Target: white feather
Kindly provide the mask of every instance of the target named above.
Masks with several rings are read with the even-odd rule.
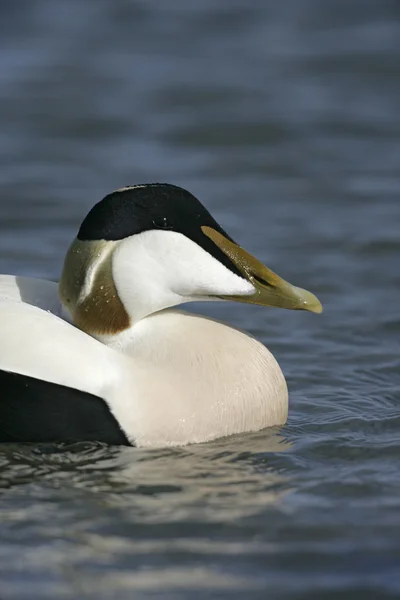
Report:
[[[206,299],[211,296],[228,295],[252,295],[255,291],[251,283],[233,273],[215,258],[194,242],[182,234],[170,231],[150,230],[127,238],[117,247],[113,255],[113,277],[118,294],[134,323],[160,310],[187,302]]]
[[[0,299],[6,299],[33,305],[58,315],[61,315],[61,305],[58,293],[58,284],[54,282],[50,281],[11,275],[0,275]]]
[[[239,432],[258,430],[265,427],[284,423],[287,417],[288,401],[285,379],[272,354],[259,342],[245,333],[211,319],[167,308],[185,302],[221,295],[246,295],[254,293],[254,287],[244,279],[236,275],[190,239],[178,233],[167,231],[148,231],[131,237],[116,245],[112,261],[113,276],[117,292],[133,323],[132,327],[119,334],[95,339],[65,320],[58,296],[56,283],[9,276],[0,276],[0,369],[21,374],[88,392],[104,399],[129,439],[140,446],[165,446],[200,442]],[[103,257],[93,257],[93,273]],[[89,293],[91,277],[82,293]]]
[[[21,300],[20,287],[8,279],[1,278],[0,286],[0,337],[2,341],[0,352],[0,368],[88,392],[104,399],[130,440],[140,446],[166,446],[200,442],[239,432],[256,430],[285,422],[287,417],[287,392],[285,380],[274,358],[264,346],[244,333],[207,318],[172,310],[165,310],[139,322],[125,336],[123,352],[118,351],[120,340],[116,337],[108,341],[108,346],[96,340],[50,312],[48,307],[55,303],[55,283],[24,279],[22,287],[30,292],[30,304]],[[41,307],[32,306],[34,297],[39,298]]]

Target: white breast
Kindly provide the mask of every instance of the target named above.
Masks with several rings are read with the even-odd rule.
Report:
[[[134,436],[140,445],[173,445],[205,441],[244,431],[255,431],[265,427],[285,423],[287,418],[288,406],[287,386],[280,368],[272,354],[259,342],[245,333],[208,318],[176,310],[164,310],[141,321],[133,328],[133,337],[129,340],[123,335],[107,342],[116,349],[124,348],[136,367],[136,385],[141,396],[140,425]],[[131,417],[124,414],[124,423]],[[132,419],[131,428],[136,427]]]

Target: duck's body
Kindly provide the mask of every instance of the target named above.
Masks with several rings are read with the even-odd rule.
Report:
[[[99,224],[99,214],[96,222],[85,221],[67,256],[60,285],[51,282],[11,276],[0,276],[0,441],[30,442],[95,440],[144,446],[179,445],[210,440],[218,437],[284,423],[287,417],[288,399],[285,379],[274,357],[263,345],[248,334],[214,320],[167,307],[189,300],[216,297],[254,301],[255,283],[246,270],[246,261],[240,263],[232,254],[238,248],[227,237],[228,249],[224,254],[248,275],[243,277],[231,271],[209,254],[176,231],[143,231],[116,236],[106,219],[92,240],[90,234]],[[219,243],[220,232],[213,223],[205,243]],[[143,187],[123,189],[119,194],[135,193]],[[178,265],[171,277],[168,267],[172,260]],[[161,243],[166,238],[170,246],[160,253]],[[309,305],[296,307],[310,308],[311,296],[301,301]],[[189,276],[179,265],[183,260],[183,269],[193,268]],[[277,304],[275,290],[272,303]],[[315,303],[310,310],[319,310]],[[283,302],[288,302],[286,290]],[[210,226],[201,220],[199,225]]]

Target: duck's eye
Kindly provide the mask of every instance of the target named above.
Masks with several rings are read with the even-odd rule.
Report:
[[[158,217],[153,220],[153,224],[156,228],[161,229],[172,229],[172,227],[170,223],[167,218],[168,217]]]

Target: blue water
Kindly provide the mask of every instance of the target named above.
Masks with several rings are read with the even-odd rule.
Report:
[[[198,305],[195,310],[222,318],[255,334],[273,351],[284,371],[290,390],[290,415],[286,427],[180,449],[148,450],[82,445],[67,448],[7,446],[0,447],[0,600],[31,599],[251,598],[287,600],[377,600],[400,597],[400,346],[400,170],[399,9],[391,1],[233,0],[111,2],[27,0],[1,7],[0,34],[0,272],[57,279],[65,252],[87,210],[107,193],[122,185],[163,180],[184,186],[200,198],[231,236],[286,279],[315,292],[324,304],[324,314],[316,315],[231,304]]]

